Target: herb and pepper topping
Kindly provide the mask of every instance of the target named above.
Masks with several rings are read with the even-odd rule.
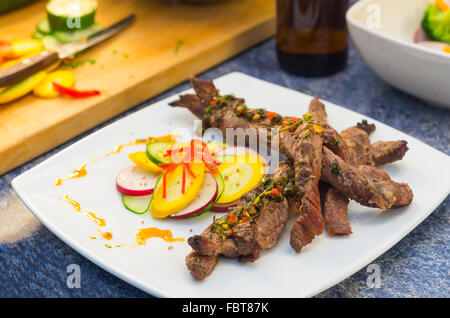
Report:
[[[211,233],[215,233],[220,234],[223,240],[233,235],[233,227],[243,222],[251,221],[257,217],[266,200],[273,200],[277,202],[282,202],[286,198],[294,197],[296,193],[295,185],[289,181],[287,177],[282,177],[276,180],[270,177],[264,177],[261,181],[249,202],[239,207],[233,211],[226,217],[214,221],[211,227]]]
[[[233,99],[236,97],[232,94],[228,94],[228,95],[219,96],[214,97],[214,99],[210,101],[210,107],[209,105],[206,109],[205,107],[205,113],[203,117],[204,120],[207,120],[211,118],[213,109],[216,110],[216,109],[220,109],[228,105],[228,101]],[[217,115],[215,119],[216,123],[219,123],[221,119],[221,115]]]

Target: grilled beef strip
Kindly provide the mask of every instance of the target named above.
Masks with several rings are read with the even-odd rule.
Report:
[[[332,187],[331,187],[326,190],[323,206],[323,211],[324,219],[327,229],[328,235],[333,236],[337,234],[342,235],[347,235],[352,234],[351,226],[348,217],[348,207],[349,201],[347,197]],[[370,165],[359,165],[357,168],[362,175],[374,182],[378,182],[378,180],[390,180],[389,175],[385,172]]]
[[[295,183],[297,190],[297,202],[300,213],[293,225],[290,234],[290,245],[298,254],[305,245],[310,244],[316,235],[317,236],[323,233],[325,227],[321,211],[320,196],[318,188],[318,183],[320,179],[322,164],[322,150],[323,142],[321,137],[317,134],[308,133],[307,122],[297,128],[295,135],[297,139],[296,157],[294,161]],[[317,101],[313,100],[312,104],[317,106]]]
[[[349,199],[331,186],[326,192],[324,200],[324,217],[325,223],[327,227],[327,231],[330,236],[333,236],[337,234],[343,235],[347,235],[352,233],[350,223],[347,216],[348,207]]]
[[[325,109],[325,105],[321,102],[320,101],[318,97],[314,97],[309,106],[308,113],[310,113],[315,122],[316,122],[321,125],[323,125],[327,123],[327,114]]]
[[[399,207],[407,205],[412,201],[413,195],[411,190],[407,184],[403,183],[399,183],[389,180],[372,180],[363,175],[358,169],[345,162],[326,147],[323,147],[323,165],[321,178],[350,199],[354,200],[363,205],[371,207],[377,207],[386,210],[390,208]]]
[[[347,214],[349,199],[330,186],[329,185],[328,187],[321,187],[323,202],[323,217],[324,223],[330,236],[337,234],[343,235],[352,233],[350,223]],[[323,138],[324,144],[329,147],[332,151],[340,156],[344,161],[354,163],[356,155],[351,147],[349,147],[343,137],[333,128],[327,124],[326,119],[327,117],[325,107],[321,102],[322,107],[318,107],[316,102],[310,104],[309,111],[316,122],[319,119],[324,130],[321,136]]]
[[[224,216],[217,220],[199,235],[194,235],[188,239],[188,243],[196,253],[209,257],[222,256],[237,258],[242,262],[253,262],[258,258],[261,249],[273,247],[285,228],[289,215],[288,198],[294,195],[293,175],[290,162],[281,162],[273,177],[263,179],[259,186],[242,197],[237,206],[233,208]],[[199,267],[194,265],[197,261],[196,254],[186,258],[188,269]],[[277,197],[272,194],[271,189],[277,185],[282,186],[281,196]],[[235,215],[238,219],[235,224],[229,223]],[[200,276],[196,271],[194,277]],[[202,258],[198,262],[206,260]]]
[[[349,148],[351,148],[353,153],[353,159],[350,163],[355,166],[362,165],[372,165],[373,163],[371,159],[371,143],[367,132],[361,129],[356,126],[343,130],[340,134]]]
[[[349,147],[353,149],[354,158],[353,165],[380,165],[394,162],[402,159],[407,151],[408,149],[406,141],[378,141],[372,144],[371,143],[367,131],[361,128],[361,123],[356,126],[348,128],[341,132],[341,135]]]
[[[340,157],[345,161],[353,165],[356,156],[352,148],[349,147],[342,136],[332,127],[326,123],[322,125],[324,131],[320,134],[323,140],[323,145],[332,151]]]
[[[376,128],[375,124],[370,124],[366,121],[368,120],[362,120],[361,123],[357,123],[357,127],[362,130],[366,132],[369,135],[376,130]]]
[[[377,141],[371,145],[371,159],[375,165],[380,165],[395,162],[393,161],[401,160],[404,156],[408,149],[406,141],[400,140],[402,141]]]
[[[384,158],[388,158],[393,161],[402,159],[405,151],[398,151],[393,147],[381,147],[381,144],[399,145],[399,142],[379,142],[380,147],[374,149],[371,144],[369,136],[376,128],[374,124],[370,124],[364,120],[353,127],[348,128],[341,132],[343,142],[339,141],[339,146],[335,146],[331,149],[334,153],[339,155],[344,161],[358,167],[361,174],[375,182],[378,180],[390,180],[388,174],[374,167],[375,164],[379,164],[381,160],[376,162],[372,159],[377,155]],[[324,217],[327,228],[330,235],[339,234],[352,234],[347,214],[348,199],[344,196],[337,196],[334,189],[330,188],[325,196],[326,200],[324,206]],[[335,228],[339,228],[339,232],[334,231]],[[395,204],[402,204],[401,200]],[[390,155],[388,151],[394,151]]]
[[[351,143],[350,139],[354,136],[357,138],[361,138],[364,145],[364,153],[366,156],[367,162],[373,165],[381,165],[397,161],[402,160],[406,152],[408,151],[407,142],[402,140],[398,141],[379,141],[370,144],[370,148],[367,152],[367,143],[370,143],[369,138],[370,134],[376,130],[376,125],[367,123],[367,120],[363,120],[355,126],[347,129],[342,132],[344,139],[346,139],[347,143]],[[362,130],[368,134],[366,136],[357,130],[358,129]],[[364,158],[361,153],[356,156],[363,159]],[[363,164],[364,160],[360,159],[359,164]],[[353,139],[353,144],[358,140]]]
[[[371,165],[361,165],[357,167],[360,173],[362,174],[366,177],[373,180],[391,180],[390,176],[384,171],[377,168]]]
[[[211,256],[203,255],[195,251],[193,251],[186,256],[185,261],[187,267],[192,276],[198,280],[203,280],[211,274],[217,264],[219,259],[219,255],[215,255]]]

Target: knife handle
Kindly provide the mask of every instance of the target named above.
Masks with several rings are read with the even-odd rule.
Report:
[[[51,51],[45,50],[29,58],[25,59],[18,63],[4,69],[0,71],[0,87],[1,87],[16,83],[41,70],[53,64],[59,60],[58,53]]]

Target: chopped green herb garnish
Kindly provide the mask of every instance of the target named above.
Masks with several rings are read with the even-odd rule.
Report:
[[[65,61],[64,60],[63,65],[66,66],[70,67],[74,69],[84,65],[85,63],[85,61],[79,61],[73,62]]]
[[[303,133],[303,138],[304,138],[308,137],[311,133],[311,131],[312,130],[308,129]]]
[[[96,62],[96,60],[92,58],[91,58],[87,60],[81,60],[72,62],[67,60],[64,60],[63,62],[63,66],[67,66],[73,68],[73,69],[77,68],[81,66],[84,66],[86,62],[89,62],[91,64],[95,64]]]
[[[335,159],[332,165],[331,170],[332,174],[336,176],[340,176],[340,168],[337,160]]]
[[[175,50],[175,54],[177,54],[181,46],[182,44],[183,46],[184,42],[183,40],[179,40],[176,45]]]

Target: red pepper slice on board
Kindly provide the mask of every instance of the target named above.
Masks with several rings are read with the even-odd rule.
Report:
[[[63,95],[69,96],[73,98],[84,98],[99,95],[102,93],[98,90],[93,90],[81,91],[74,89],[65,87],[53,81],[53,85],[56,91]]]

